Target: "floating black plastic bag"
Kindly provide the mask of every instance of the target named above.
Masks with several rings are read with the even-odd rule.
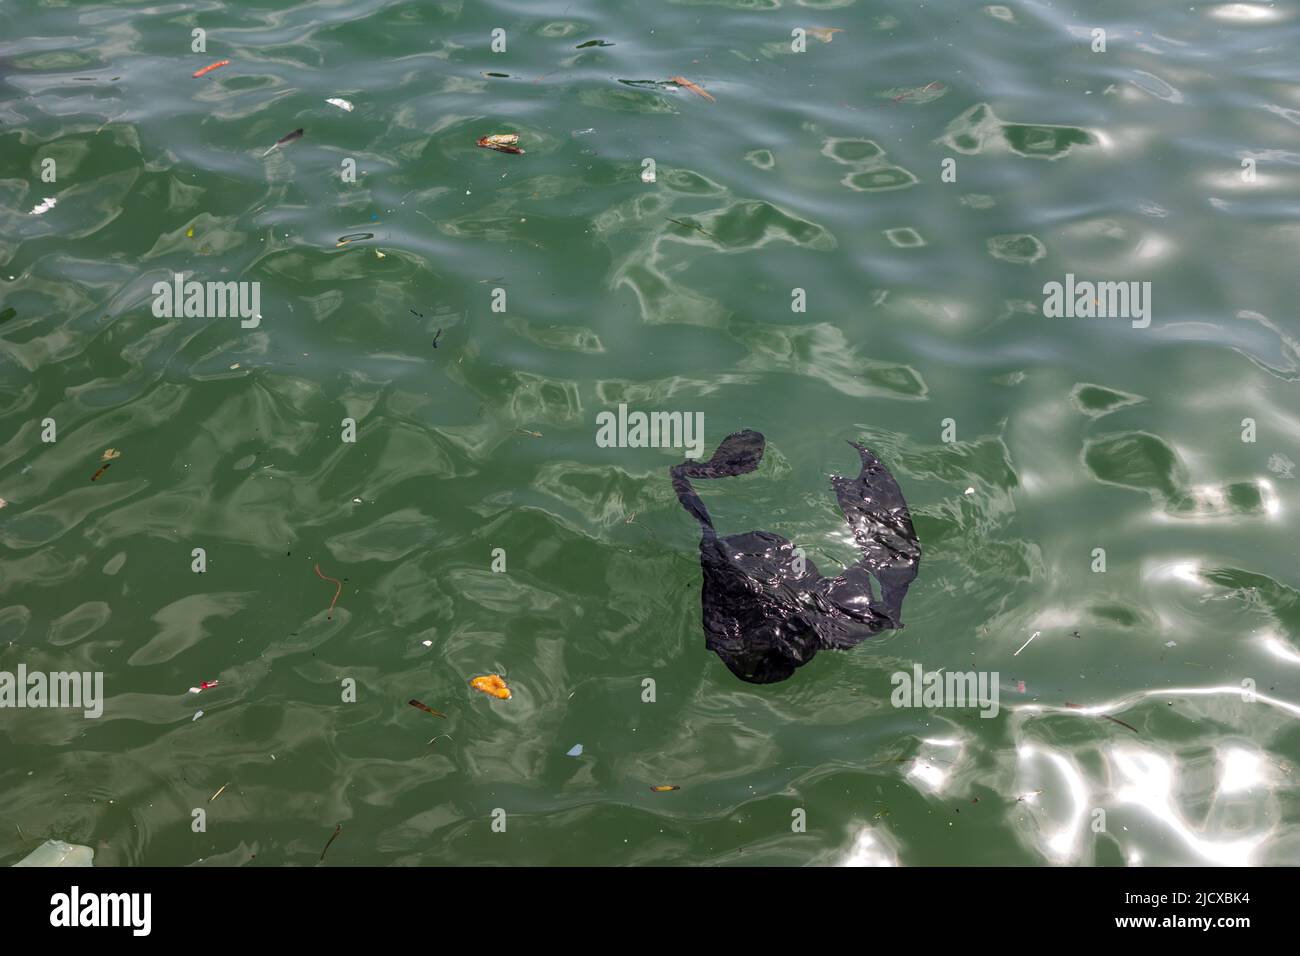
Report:
[[[901,628],[901,607],[908,588],[919,571],[920,549],[904,497],[890,472],[867,447],[849,441],[861,456],[861,473],[854,479],[832,476],[831,483],[863,558],[834,578],[823,577],[810,559],[796,560],[795,546],[782,536],[759,530],[720,538],[690,480],[732,477],[755,471],[763,457],[765,436],[747,429],[727,436],[708,462],[686,461],[669,469],[680,504],[701,524],[702,608],[706,643],[738,678],[753,683],[773,683],[787,679],[821,649],[848,649],[883,630]],[[880,583],[880,600],[874,596],[869,574]]]

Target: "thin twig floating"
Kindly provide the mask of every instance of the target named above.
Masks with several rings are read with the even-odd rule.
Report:
[[[342,236],[336,241],[336,248],[340,247],[351,242],[375,238],[373,233],[356,233]]]
[[[1140,732],[1136,728],[1124,721],[1108,715],[1102,714],[1101,716],[1140,735]]]
[[[686,228],[692,229],[699,232],[709,238],[719,241],[716,236],[696,224],[676,219],[669,217],[665,217],[668,221]]]
[[[102,474],[111,466],[111,462],[106,462],[96,471],[91,480],[92,482],[97,481]]]
[[[302,137],[304,133],[304,128],[299,128],[287,134],[278,140],[275,144],[262,154],[264,157],[277,148],[288,144]]]
[[[342,828],[341,824],[338,824],[334,832],[327,842],[320,857],[320,862],[323,862],[326,853],[334,841],[340,833]]]
[[[659,793],[676,791],[681,789],[680,786],[674,785],[658,785],[650,787],[651,792]]]
[[[226,788],[229,784],[222,784],[224,785],[209,798],[209,803],[213,802]]]
[[[690,91],[710,102],[716,102],[715,97],[693,82],[681,76],[669,77],[669,82],[673,83]]]
[[[428,706],[416,699],[412,699],[408,701],[409,705],[413,706],[435,717],[446,718],[446,715]]]
[[[336,593],[330,603],[327,614],[327,620],[332,619],[332,612],[336,602],[341,593],[342,587],[342,582],[324,575],[321,571],[318,564],[315,564],[315,573],[324,580],[336,584]]]
[[[212,71],[230,64],[230,59],[223,59],[200,69],[191,75],[195,78],[199,78]]]
[[[435,349],[438,347],[438,340],[443,330],[439,328],[436,333],[432,344]]]

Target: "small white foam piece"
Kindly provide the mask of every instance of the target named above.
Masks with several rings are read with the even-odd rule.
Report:
[[[47,197],[31,211],[28,215],[40,215],[55,207],[57,201],[55,198]]]
[[[354,110],[354,105],[348,100],[341,98],[329,98],[324,101],[329,104],[337,107],[345,111],[350,112]]]

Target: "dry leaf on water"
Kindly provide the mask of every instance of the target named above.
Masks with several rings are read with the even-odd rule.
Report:
[[[475,677],[471,682],[471,686],[475,689],[501,700],[507,700],[511,698],[511,692],[502,677],[496,674],[491,674]]]
[[[476,146],[512,154],[523,154],[524,150],[518,147],[519,134],[492,134],[478,139]]]
[[[832,42],[834,33],[843,32],[842,28],[806,27],[806,33],[826,43]]]

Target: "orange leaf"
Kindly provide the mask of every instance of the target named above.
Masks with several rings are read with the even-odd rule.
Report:
[[[511,698],[511,692],[503,679],[497,673],[475,677],[470,683],[473,688],[501,700],[507,700]]]

